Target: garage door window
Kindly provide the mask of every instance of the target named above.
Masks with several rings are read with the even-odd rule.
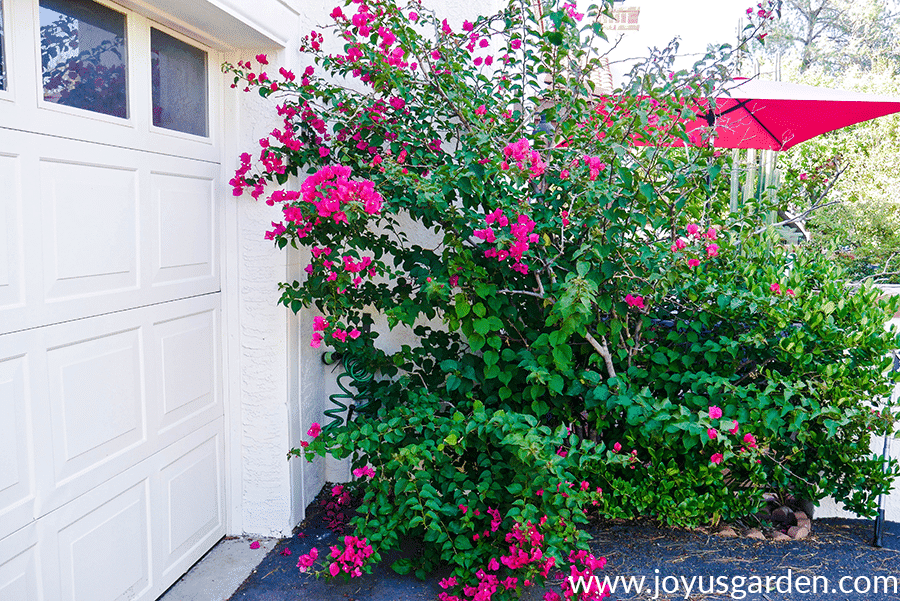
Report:
[[[207,58],[205,52],[156,29],[151,28],[151,55],[153,122],[155,126],[201,136],[207,136]]]
[[[127,119],[127,60],[124,15],[97,3],[86,0],[40,0],[40,20],[41,54],[43,73],[43,96],[45,101]]]

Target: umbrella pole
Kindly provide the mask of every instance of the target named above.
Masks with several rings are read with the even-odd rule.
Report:
[[[756,155],[756,149],[750,149],[747,150],[746,171],[743,194],[743,200],[746,201],[751,198],[756,198],[756,178],[757,174]]]
[[[884,498],[883,494],[879,496],[879,506],[874,525],[874,533],[872,545],[879,548],[883,547],[884,523],[885,519]],[[884,437],[884,443],[882,457],[882,467],[883,471],[887,472],[887,462],[889,454],[889,437],[886,433]]]
[[[731,213],[735,213],[739,210],[740,202],[740,174],[742,166],[741,155],[740,150],[735,148],[732,152],[731,188],[730,189],[730,209]]]

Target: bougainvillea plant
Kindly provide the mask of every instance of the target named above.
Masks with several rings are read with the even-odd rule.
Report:
[[[326,347],[364,361],[377,376],[362,386],[367,400],[348,422],[314,424],[297,455],[351,457],[362,501],[343,548],[303,555],[298,566],[353,576],[411,536],[422,540],[422,557],[395,562],[395,570],[423,575],[448,564],[453,573],[441,582],[443,601],[517,597],[530,586],[603,568],[603,560],[590,554],[582,527],[591,516],[652,516],[676,525],[709,523],[754,512],[767,489],[815,500],[832,494],[857,512],[869,513],[898,470],[893,462],[885,472],[868,450],[869,436],[893,430],[887,354],[898,342],[883,326],[899,305],[870,288],[848,290],[837,283],[833,265],[757,232],[760,217],[750,209],[728,214],[727,160],[711,146],[709,132],[684,128],[728,75],[729,47],[688,71],[672,71],[673,45],[635,68],[622,90],[601,95],[590,78],[601,66],[602,15],[610,15],[611,3],[579,13],[573,4],[514,1],[497,14],[453,24],[419,4],[374,0],[334,8],[331,24],[303,40],[313,63],[300,74],[270,67],[266,56],[225,66],[236,86],[275,99],[283,124],[261,140],[259,153],[242,155],[233,191],[281,207],[282,216],[265,235],[279,246],[309,249],[304,279],[282,285],[281,302],[293,311],[314,307],[312,347]],[[371,327],[377,312],[409,342],[395,351]],[[761,38],[772,7],[762,4],[748,12],[747,39]]]

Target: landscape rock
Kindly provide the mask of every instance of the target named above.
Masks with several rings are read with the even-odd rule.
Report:
[[[719,536],[727,537],[732,538],[738,536],[735,530],[729,526],[725,526],[716,533]]]
[[[765,536],[759,529],[753,528],[745,532],[744,536],[748,538],[759,540],[766,540]]]
[[[796,523],[793,510],[786,506],[782,506],[772,511],[772,518],[774,521],[788,525],[795,525]]]
[[[788,535],[795,540],[799,540],[804,539],[809,535],[810,531],[809,527],[801,526],[793,526],[788,529]]]

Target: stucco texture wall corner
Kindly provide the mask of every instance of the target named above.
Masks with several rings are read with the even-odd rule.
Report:
[[[292,313],[277,303],[280,294],[277,283],[294,279],[287,255],[263,237],[273,222],[282,219],[280,211],[246,195],[238,198],[229,197],[226,202],[234,203],[235,224],[232,229],[231,254],[235,257],[230,264],[238,273],[229,277],[235,290],[238,319],[236,349],[240,374],[232,377],[238,398],[230,402],[231,470],[235,484],[231,489],[237,498],[231,502],[232,511],[241,514],[234,520],[236,531],[262,535],[288,534],[301,517],[295,509],[300,491],[292,483],[293,466],[285,459],[291,444],[291,416],[296,413],[297,398],[293,391],[289,355],[294,342],[292,334],[296,321]],[[275,112],[273,102],[235,89],[226,89],[226,103],[229,108],[229,121],[226,125],[226,165],[237,167],[239,154],[243,152],[258,153],[258,141],[281,124]],[[296,51],[283,50],[269,55],[271,63],[295,67],[299,61]],[[251,49],[232,53],[225,58],[229,62],[251,58],[266,49]],[[295,49],[299,39],[299,21],[295,19],[294,30],[289,46]]]
[[[295,446],[299,446],[301,440],[309,440],[306,432],[314,421],[324,425],[329,420],[322,414],[326,407],[328,391],[326,381],[327,369],[321,359],[324,348],[314,348],[310,346],[313,330],[312,325],[314,316],[318,314],[315,310],[304,309],[299,313],[298,343],[299,367],[298,365],[300,408],[296,432],[296,436],[292,441]],[[303,462],[302,469],[301,495],[304,503],[304,508],[310,504],[325,484],[325,460],[318,459],[310,463],[297,459]],[[302,252],[301,263],[306,266],[310,259],[309,252]]]

